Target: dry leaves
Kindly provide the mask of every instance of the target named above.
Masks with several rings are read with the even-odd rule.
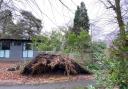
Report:
[[[74,80],[81,80],[79,79],[90,80],[95,78],[93,77],[91,76],[93,75],[85,75],[69,76],[69,77],[61,75],[50,75],[34,76],[35,77],[29,76],[22,76],[20,73],[20,71],[7,71],[7,69],[14,66],[18,64],[19,63],[13,62],[0,62],[0,86],[1,84],[4,85],[21,84],[36,84],[49,83],[56,82],[60,81],[59,82],[63,81]]]

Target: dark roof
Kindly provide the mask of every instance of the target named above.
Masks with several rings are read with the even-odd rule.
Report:
[[[28,39],[10,39],[0,38],[0,41],[14,41],[27,42],[32,42],[32,40]]]

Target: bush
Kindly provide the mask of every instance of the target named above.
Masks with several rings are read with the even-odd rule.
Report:
[[[62,36],[61,32],[59,32],[53,31],[51,35],[50,36],[40,35],[33,37],[33,44],[36,49],[40,51],[60,51],[62,43],[61,39],[62,39],[63,36]]]
[[[83,63],[85,67],[85,62],[87,66],[88,65],[90,61],[90,51],[91,53],[90,46],[90,37],[88,33],[88,32],[81,30],[82,31],[78,34],[80,35],[73,33],[75,32],[71,32],[66,35],[65,39],[65,43],[64,52],[70,54],[68,53],[75,55],[73,57],[80,60],[77,61],[81,62],[81,65]]]
[[[109,57],[107,56],[105,50],[107,50],[101,47],[103,46],[98,45],[100,46],[94,45],[93,50],[93,57],[95,62],[93,63],[95,64],[90,65],[89,68],[91,68],[94,72],[96,76],[97,84],[99,86],[105,87],[103,88],[106,89],[112,89],[116,86],[119,86],[120,88],[121,89],[128,89],[128,60],[125,60],[120,57],[121,56],[116,54],[118,53],[118,54],[120,53],[118,49],[115,50],[114,48],[112,52],[114,53],[109,53],[113,56]]]

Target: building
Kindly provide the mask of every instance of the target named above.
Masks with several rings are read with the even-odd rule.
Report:
[[[0,39],[0,60],[26,60],[31,59],[37,55],[38,53],[38,51],[34,49],[33,44],[32,46],[32,41],[31,40],[21,39]]]

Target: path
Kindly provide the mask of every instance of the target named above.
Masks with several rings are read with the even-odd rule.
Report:
[[[57,83],[44,84],[40,85],[23,85],[9,86],[0,86],[0,89],[74,89],[74,87],[82,86],[83,87],[87,87],[89,85],[93,85],[96,83],[94,81],[90,80],[86,81],[88,80],[78,80],[76,81],[72,81]]]

